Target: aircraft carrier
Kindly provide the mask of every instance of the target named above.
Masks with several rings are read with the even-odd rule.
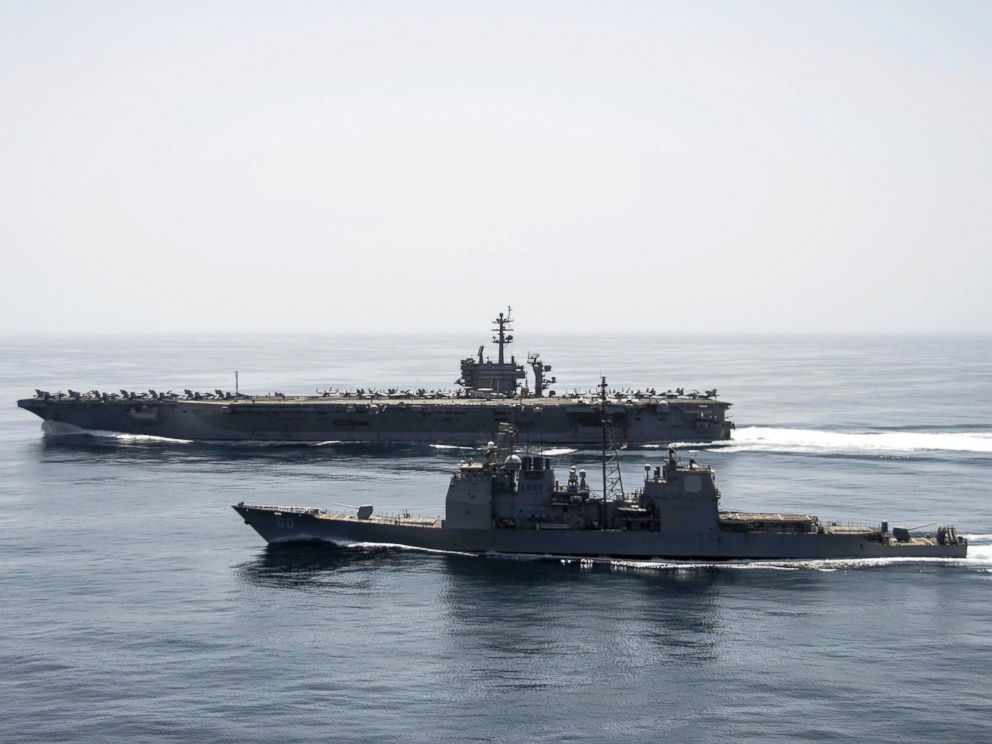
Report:
[[[462,359],[457,391],[403,390],[398,389],[327,392],[313,396],[247,395],[239,390],[183,393],[121,390],[117,393],[37,390],[35,396],[17,401],[19,406],[43,418],[45,432],[52,435],[106,432],[146,435],[183,440],[222,441],[422,443],[469,445],[492,441],[501,423],[513,423],[523,441],[548,445],[583,446],[598,443],[601,417],[593,409],[597,399],[593,393],[558,394],[551,386],[558,381],[537,353],[527,355],[533,379],[506,349],[513,341],[510,310],[494,319],[495,361],[485,357],[481,345],[476,355]],[[717,398],[715,389],[701,392],[647,390],[612,390],[607,404],[619,441],[628,446],[682,442],[702,443],[729,439],[733,424],[725,418],[730,404]]]

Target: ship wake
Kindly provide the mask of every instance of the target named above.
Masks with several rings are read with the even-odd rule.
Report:
[[[924,452],[953,452],[992,455],[992,431],[951,432],[915,431],[898,431],[854,432],[808,429],[752,426],[738,428],[733,434],[731,442],[708,445],[729,452],[837,453],[860,454],[908,454]]]
[[[47,437],[57,438],[62,437],[87,437],[112,440],[128,443],[135,442],[158,442],[188,444],[193,442],[193,440],[141,434],[135,434],[84,428],[63,422],[45,420],[42,425],[43,434]]]
[[[320,538],[320,542],[327,543],[339,548],[362,550],[379,550],[384,549],[406,551],[439,555],[470,557],[479,557],[474,553],[430,548],[397,543],[378,542]]]
[[[140,443],[199,444],[213,446],[227,446],[241,448],[298,447],[324,447],[351,444],[367,444],[362,442],[347,442],[343,440],[306,441],[292,440],[198,440],[85,428],[63,422],[45,420],[42,425],[43,434],[47,437],[60,438],[86,437],[103,440],[111,440],[123,443]]]
[[[564,565],[577,565],[584,569],[603,568],[618,571],[672,572],[727,571],[807,571],[830,572],[880,568],[892,566],[921,566],[926,565],[960,567],[992,574],[992,535],[966,535],[969,541],[968,558],[932,558],[920,557],[809,559],[749,559],[717,561],[682,559],[622,559],[605,557],[593,558],[579,558],[571,556],[548,554],[527,554],[491,552],[485,554],[486,558],[512,561],[559,562]]]
[[[751,570],[792,571],[811,570],[821,572],[849,571],[897,566],[941,566],[960,567],[992,574],[992,535],[969,535],[968,558],[897,557],[887,558],[811,559],[742,560],[720,561],[642,560],[590,559],[562,559],[562,563],[578,563],[584,567],[604,565],[614,570],[690,572],[708,570],[746,571]]]

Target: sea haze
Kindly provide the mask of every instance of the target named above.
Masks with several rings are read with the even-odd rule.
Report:
[[[972,541],[968,560],[705,564],[541,562],[448,556],[385,548],[270,549],[229,507],[239,501],[320,506],[362,503],[425,514],[441,513],[448,479],[465,449],[427,446],[204,444],[121,437],[44,438],[38,419],[14,405],[37,389],[232,389],[237,368],[242,391],[300,393],[351,387],[453,388],[459,359],[473,354],[482,338],[469,336],[299,336],[0,338],[0,562],[4,591],[0,625],[0,740],[6,742],[299,741],[596,742],[734,740],[992,741],[992,613],[992,336],[541,337],[518,334],[516,358],[538,350],[558,375],[560,392],[592,387],[601,374],[622,387],[719,389],[738,427],[732,443],[681,451],[716,468],[724,508],[810,512],[836,522],[885,520],[910,527],[954,522]],[[665,452],[659,448],[622,452],[624,483],[630,488]],[[596,452],[553,450],[557,468],[578,464],[595,473]]]

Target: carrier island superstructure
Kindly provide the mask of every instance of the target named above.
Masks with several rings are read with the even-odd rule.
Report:
[[[493,321],[496,360],[485,357],[482,345],[474,356],[462,359],[456,391],[387,389],[326,392],[311,396],[255,395],[225,391],[175,393],[171,391],[65,392],[36,391],[36,396],[17,401],[19,406],[41,417],[48,434],[77,434],[91,431],[112,432],[201,441],[263,441],[479,444],[493,439],[501,423],[513,423],[523,441],[548,445],[584,446],[599,442],[599,415],[593,409],[597,399],[593,392],[557,394],[553,386],[557,381],[538,353],[526,356],[533,379],[507,350],[513,339],[509,309]],[[682,388],[663,392],[655,390],[612,390],[607,404],[620,442],[630,446],[679,442],[708,442],[729,439],[733,424],[725,418],[730,404],[717,398],[715,390],[688,393]]]

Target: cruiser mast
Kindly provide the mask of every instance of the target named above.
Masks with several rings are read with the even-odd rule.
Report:
[[[603,523],[603,529],[606,529],[607,507],[608,501],[624,501],[625,497],[616,445],[613,436],[612,418],[607,411],[608,400],[607,396],[608,388],[605,376],[602,376],[598,388],[602,430],[602,449],[601,453],[603,493],[602,501]]]

